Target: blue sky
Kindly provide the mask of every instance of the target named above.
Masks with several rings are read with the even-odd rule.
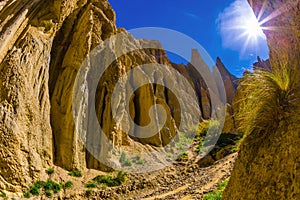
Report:
[[[249,69],[256,60],[256,56],[260,56],[263,60],[268,58],[268,48],[264,37],[258,37],[256,45],[252,40],[246,45],[247,41],[247,37],[242,37],[243,31],[241,27],[250,16],[253,15],[252,10],[245,0],[230,0],[226,1],[220,0],[209,1],[193,0],[184,1],[180,0],[153,0],[149,1],[143,0],[109,0],[117,15],[117,26],[126,28],[128,30],[143,27],[159,27],[166,28],[178,31],[187,35],[195,40],[205,48],[214,61],[219,56],[230,72],[240,77],[245,69]]]

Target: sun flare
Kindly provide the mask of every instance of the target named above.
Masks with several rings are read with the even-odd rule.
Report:
[[[270,20],[281,14],[282,12],[280,9],[275,12],[266,14],[265,9],[265,4],[256,14],[251,8],[246,0],[236,0],[220,14],[217,21],[219,26],[222,38],[222,42],[224,47],[239,51],[240,57],[242,58],[255,57],[255,55],[263,55],[267,56],[268,52],[266,38],[264,31],[276,31],[276,27],[271,27],[266,23]]]
[[[245,22],[245,26],[243,28],[245,32],[244,33],[249,37],[253,39],[258,39],[256,38],[260,37],[264,38],[264,35],[263,30],[260,24],[256,18],[252,19],[250,19]]]
[[[240,30],[240,35],[239,33],[238,39],[244,41],[244,46],[243,50],[244,50],[250,45],[256,47],[259,45],[259,40],[266,40],[266,37],[263,31],[262,23],[258,20],[260,19],[256,17],[253,12],[249,12],[248,14],[243,16],[238,20],[236,26],[235,24],[235,28]]]
[[[243,54],[245,53],[247,49],[258,49],[259,47],[262,43],[262,41],[266,41],[266,36],[263,32],[264,28],[259,20],[254,14],[252,11],[248,11],[250,12],[244,12],[247,13],[241,16],[237,19],[228,27],[228,31],[233,31],[236,35],[236,37],[232,40],[238,43],[242,44],[242,48],[241,53]]]

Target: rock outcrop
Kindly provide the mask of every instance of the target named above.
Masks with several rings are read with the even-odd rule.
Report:
[[[0,13],[1,17],[0,62],[0,83],[1,87],[0,98],[0,167],[1,171],[0,178],[0,187],[5,189],[12,190],[16,189],[16,186],[24,186],[29,184],[32,178],[37,178],[41,172],[43,168],[53,164],[52,133],[50,123],[50,102],[48,90],[48,77],[50,54],[52,45],[50,32],[46,33],[45,28],[42,24],[38,24],[37,12],[43,7],[47,7],[48,2],[26,1],[2,1]],[[32,26],[33,22],[39,26]]]
[[[232,101],[235,95],[236,89],[238,85],[238,78],[231,74],[226,68],[219,57],[218,57],[216,61],[216,65],[218,69],[219,70],[223,80],[226,93],[227,102],[228,104],[232,104]]]
[[[197,71],[191,63],[198,63],[198,65],[206,65],[205,63],[197,51],[193,49],[192,54],[191,62],[186,65],[182,64],[178,64],[172,63],[172,66],[188,79],[194,86],[196,92],[199,99],[199,104],[201,108],[203,118],[207,119],[210,118],[211,112],[211,104],[209,91],[207,86],[203,78]],[[238,83],[238,78],[231,74],[227,69],[222,62],[220,58],[217,58],[216,62],[216,66],[220,73],[224,84],[226,95],[226,102],[229,106],[228,113],[231,113],[231,106]]]
[[[8,190],[19,190],[19,186],[26,186],[33,180],[43,176],[44,169],[55,164],[72,168],[77,168],[85,166],[85,152],[83,145],[79,143],[71,132],[74,125],[70,118],[71,97],[72,83],[76,76],[75,72],[80,66],[82,61],[92,48],[111,35],[116,33],[114,12],[107,1],[64,1],[2,1],[0,9],[0,32],[1,36],[0,43],[1,52],[0,57],[0,83],[1,87],[0,98],[0,145],[1,149],[0,164],[1,171],[0,176],[0,188]]]
[[[236,199],[300,199],[300,151],[298,143],[300,142],[299,109],[300,59],[300,39],[299,35],[300,25],[300,2],[296,0],[281,1],[281,0],[270,1],[258,0],[248,0],[257,15],[262,14],[261,20],[267,19],[263,27],[273,27],[270,29],[266,28],[265,32],[267,37],[270,51],[270,62],[272,71],[277,75],[275,80],[272,84],[279,84],[286,83],[285,87],[279,86],[277,92],[281,90],[287,95],[274,98],[275,102],[285,102],[270,110],[275,103],[270,101],[266,106],[261,108],[263,112],[259,113],[264,117],[263,121],[256,121],[254,127],[249,127],[248,134],[245,136],[241,145],[239,155],[236,161],[228,186],[223,195],[223,199],[227,200]],[[275,109],[278,113],[269,117],[263,114],[268,109],[272,114]],[[265,88],[265,91],[272,95],[272,88]],[[263,94],[258,94],[267,99],[269,98]],[[253,88],[253,94],[257,88]]]
[[[85,58],[91,51],[95,47],[109,37],[117,32],[115,24],[116,17],[114,12],[107,1],[100,2],[98,1],[89,1],[89,2],[77,8],[67,16],[59,30],[55,33],[54,37],[49,70],[49,88],[51,103],[51,123],[54,140],[54,163],[59,166],[63,166],[69,169],[77,168],[82,169],[86,167],[86,151],[83,143],[76,136],[75,124],[72,107],[73,89],[77,74]],[[118,75],[116,70],[116,76]]]
[[[270,72],[272,71],[270,63],[270,60],[269,59],[265,60],[261,60],[261,59],[259,56],[257,60],[259,60],[253,64],[253,69],[256,70],[260,70]]]

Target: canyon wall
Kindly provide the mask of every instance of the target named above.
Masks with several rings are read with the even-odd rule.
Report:
[[[248,0],[257,16],[262,15],[261,20],[267,19],[263,27],[270,27],[265,30],[270,51],[270,63],[274,76],[264,76],[264,73],[258,72],[253,72],[258,77],[250,80],[272,80],[270,87],[266,88],[260,94],[254,93],[261,87],[269,83],[267,82],[260,82],[253,89],[246,98],[252,98],[251,94],[261,95],[264,101],[270,101],[263,104],[257,104],[257,108],[263,111],[257,114],[255,123],[247,130],[240,147],[239,155],[237,159],[228,185],[223,195],[223,199],[227,200],[236,199],[300,199],[300,153],[299,144],[300,140],[299,111],[300,60],[300,39],[299,35],[300,27],[300,2],[291,0],[285,1],[276,0],[272,1],[254,0]],[[272,95],[273,88],[277,88],[274,94],[278,94],[274,98],[275,104],[263,92]],[[259,69],[265,69],[267,62],[260,61],[258,64],[263,64]],[[238,88],[238,93],[243,92],[243,88]],[[275,113],[268,117],[266,112]],[[249,122],[241,120],[241,124]],[[260,79],[260,75],[263,75],[264,79]],[[257,112],[256,109],[251,112]],[[241,125],[245,127],[248,125]]]
[[[188,102],[191,96],[186,95],[188,86],[172,75],[171,69],[176,69],[193,83],[193,92],[197,97],[199,101],[197,105],[191,102],[187,107],[192,111],[183,115],[186,120],[190,119],[192,115],[200,115],[201,119],[208,119],[211,113],[210,100],[208,89],[200,75],[196,73],[191,64],[187,67],[182,65],[173,66],[158,42],[135,39],[124,30],[116,27],[116,16],[108,1],[84,0],[20,1],[6,0],[0,2],[0,141],[0,189],[16,191],[45,175],[45,168],[55,165],[69,169],[80,169],[91,168],[101,170],[108,170],[107,166],[99,162],[97,156],[106,157],[108,148],[95,146],[95,152],[87,151],[86,145],[98,145],[95,141],[102,139],[93,135],[85,135],[85,141],[80,141],[76,129],[81,128],[80,119],[84,116],[85,102],[81,105],[75,119],[73,113],[73,97],[76,78],[87,55],[97,46],[113,35],[122,33],[127,36],[123,41],[113,40],[109,46],[109,51],[115,56],[114,52],[121,51],[134,47],[141,50],[129,52],[116,59],[105,72],[99,81],[95,97],[95,106],[98,120],[105,133],[115,146],[127,146],[128,148],[135,143],[142,144],[149,144],[155,147],[167,145],[175,135],[180,123],[181,118],[178,99],[171,91],[159,85],[146,85],[134,92],[133,98],[126,96],[126,90],[119,94],[121,99],[129,99],[130,109],[128,114],[133,118],[134,122],[142,126],[149,123],[148,109],[155,104],[159,104],[164,107],[167,115],[166,123],[157,134],[149,138],[140,139],[133,136],[129,136],[120,130],[118,121],[113,118],[111,111],[111,103],[116,103],[117,108],[124,109],[125,104],[121,102],[112,102],[111,97],[114,88],[119,78],[125,75],[127,71],[145,63],[162,64],[170,68],[166,76],[161,76],[162,72],[159,67],[151,73],[162,82],[170,82],[178,85],[177,89],[184,102]],[[227,101],[231,102],[235,88],[232,77],[218,59],[217,65],[224,73],[224,82],[229,95]],[[196,57],[202,57],[194,50],[192,60]],[[143,49],[144,44],[148,47],[152,43],[152,48]],[[200,113],[195,113],[199,105],[201,108]],[[121,44],[122,48],[117,50],[117,43]],[[78,100],[84,102],[84,97]]]

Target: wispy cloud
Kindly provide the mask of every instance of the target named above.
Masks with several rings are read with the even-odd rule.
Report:
[[[183,14],[194,19],[199,20],[200,19],[198,15],[197,17],[197,15],[190,12],[184,11]]]

